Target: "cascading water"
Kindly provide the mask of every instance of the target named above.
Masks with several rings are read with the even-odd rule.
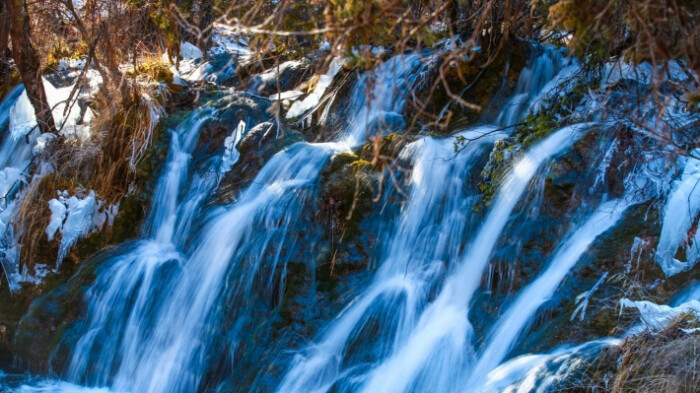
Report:
[[[473,391],[480,391],[481,382],[486,375],[501,363],[528,322],[532,320],[535,313],[540,306],[552,296],[554,292],[566,275],[581,256],[598,236],[613,227],[622,217],[629,204],[619,200],[613,200],[602,204],[582,225],[578,226],[568,239],[554,255],[549,267],[540,276],[524,289],[520,293],[501,318],[495,323],[494,328],[484,348],[477,356],[477,363],[472,369],[469,381],[466,385]]]
[[[139,357],[146,339],[143,333],[152,329],[153,303],[160,298],[161,285],[167,285],[168,279],[185,259],[178,248],[187,237],[187,230],[175,233],[178,217],[187,217],[193,214],[183,209],[197,210],[198,206],[193,206],[179,199],[182,187],[188,184],[189,163],[201,127],[212,116],[212,109],[203,109],[194,112],[172,135],[170,150],[163,173],[157,186],[151,213],[145,229],[143,238],[129,251],[106,262],[106,267],[88,293],[89,300],[88,317],[89,322],[86,332],[76,345],[69,369],[69,378],[78,382],[83,382],[93,385],[107,385],[116,366],[121,370],[134,366],[133,359]],[[204,195],[211,190],[192,186]]]
[[[374,369],[362,390],[366,392],[399,392],[408,390],[429,391],[433,388],[447,392],[459,390],[464,382],[463,372],[473,356],[468,341],[472,333],[467,316],[471,297],[478,287],[484,269],[495,245],[515,205],[542,163],[571,145],[589,125],[564,127],[533,148],[514,164],[511,172],[501,185],[499,193],[481,228],[452,274],[447,278],[438,296],[422,312],[411,332],[393,354]]]
[[[558,348],[546,354],[522,355],[504,363],[484,377],[484,382],[478,388],[479,393],[490,393],[513,392],[521,393],[540,392],[547,392],[549,387],[558,379],[563,379],[570,368],[568,364],[578,356],[585,357],[598,353],[602,348],[619,343],[619,339],[608,338],[584,343],[575,347],[566,346]]]
[[[142,239],[128,252],[111,260],[87,294],[89,300],[88,325],[73,354],[68,375],[71,380],[95,386],[110,386],[114,391],[145,392],[196,392],[208,368],[215,362],[208,350],[220,331],[223,303],[230,304],[226,318],[244,320],[247,315],[252,293],[261,290],[254,285],[263,275],[274,276],[280,268],[284,271],[301,212],[310,196],[314,195],[318,175],[332,154],[346,150],[362,142],[369,124],[384,120],[387,113],[400,112],[404,105],[408,87],[420,76],[421,60],[415,55],[393,57],[374,72],[365,74],[355,88],[350,112],[352,121],[336,143],[297,143],[273,156],[231,206],[204,213],[208,222],[191,251],[185,245],[191,229],[179,222],[200,214],[198,204],[216,183],[213,178],[223,167],[230,168],[236,156],[227,144],[222,163],[217,162],[205,177],[195,176],[190,183],[190,191],[183,194],[182,189],[187,184],[191,156],[199,130],[211,114],[210,110],[198,111],[174,133],[166,166],[154,197],[154,204]],[[366,78],[374,79],[372,101],[365,100]],[[262,290],[270,295],[273,280],[269,279]]]
[[[383,261],[374,281],[358,300],[346,308],[323,336],[320,342],[295,358],[279,389],[280,392],[327,391],[339,378],[345,378],[351,365],[343,364],[347,348],[373,315],[383,318],[381,333],[372,350],[386,357],[413,323],[417,312],[431,289],[429,284],[442,274],[445,264],[449,264],[457,253],[461,244],[460,240],[468,225],[470,212],[474,198],[463,194],[468,171],[484,145],[488,145],[498,135],[490,134],[494,127],[483,127],[462,133],[465,138],[483,137],[455,156],[452,140],[425,138],[410,144],[403,152],[403,158],[414,162],[410,183],[409,203],[404,208],[394,231],[394,235],[384,253]],[[425,244],[435,244],[434,249],[424,247]]]
[[[476,126],[453,135],[470,143],[460,147],[453,138],[422,136],[402,148],[395,166],[411,168],[402,174],[407,193],[388,232],[380,236],[377,269],[369,281],[311,343],[293,352],[276,353],[275,367],[253,360],[263,376],[269,372],[278,392],[459,392],[544,391],[554,378],[566,374],[571,360],[617,343],[614,338],[554,349],[548,354],[508,358],[545,305],[587,250],[604,234],[620,223],[637,200],[603,198],[595,210],[584,202],[578,207],[563,239],[557,238],[547,264],[531,282],[496,306],[502,308],[486,326],[478,326],[476,315],[484,272],[509,234],[510,223],[521,221],[516,206],[537,210],[543,199],[526,197],[536,175],[555,157],[561,155],[590,130],[606,127],[592,122],[565,126],[517,153],[498,185],[497,192],[483,220],[476,209],[481,193],[471,181],[494,144],[527,115],[543,109],[543,100],[578,66],[554,48],[540,47],[521,74],[512,96],[505,101],[493,125]],[[226,391],[224,378],[239,378],[232,370],[241,358],[258,356],[245,345],[258,338],[254,331],[276,317],[276,308],[287,295],[284,289],[288,267],[305,247],[312,251],[318,238],[304,220],[316,207],[323,170],[334,154],[348,153],[371,137],[404,128],[402,111],[431,61],[413,54],[394,57],[358,78],[344,113],[349,119],[331,142],[316,143],[296,142],[271,157],[230,205],[209,207],[203,203],[216,188],[222,174],[240,169],[235,165],[241,155],[236,148],[248,128],[242,121],[225,141],[222,154],[196,166],[193,156],[204,124],[218,112],[211,108],[198,109],[171,133],[170,148],[140,240],[117,247],[97,269],[96,280],[86,292],[87,313],[63,339],[72,350],[67,370],[54,370],[72,382],[96,388],[84,388],[64,382],[40,383],[38,388],[20,387],[20,392],[87,391],[136,393]],[[686,266],[673,266],[675,251],[693,225],[693,216],[682,222],[682,230],[661,232],[662,244],[656,254],[674,274],[692,266],[697,256],[689,251]],[[298,103],[288,116],[304,113],[299,123],[310,124],[321,97],[341,67],[337,58],[318,91]],[[666,218],[693,195],[694,161],[690,161],[667,204]],[[606,171],[623,141],[616,140],[608,149],[593,187],[608,180]],[[0,166],[17,166],[3,163],[20,148],[2,146]],[[382,197],[393,204],[398,193],[388,188]],[[268,385],[253,383],[252,391],[269,391]],[[287,372],[275,374],[280,361]],[[16,99],[22,90],[15,90],[8,97]],[[328,117],[330,103],[321,118]],[[246,389],[250,380],[239,384]]]
[[[484,266],[499,235],[519,197],[538,168],[547,158],[560,152],[576,140],[583,125],[563,129],[533,149],[515,165],[511,175],[502,186],[502,191],[463,264],[447,280],[437,300],[426,306],[444,275],[444,266],[457,265],[468,219],[465,215],[471,210],[461,192],[469,163],[477,156],[483,146],[491,144],[498,135],[493,135],[495,127],[483,127],[468,131],[461,136],[468,140],[478,140],[455,158],[452,143],[425,138],[409,146],[404,153],[414,159],[409,202],[403,209],[374,281],[358,300],[347,307],[322,336],[320,342],[299,353],[293,361],[278,390],[287,393],[302,391],[327,391],[333,387],[342,391],[407,391],[429,361],[432,368],[447,373],[441,376],[431,375],[421,379],[425,386],[413,387],[419,391],[454,391],[459,385],[459,370],[466,360],[462,355],[468,352],[464,342],[470,326],[460,314],[466,315],[469,297],[460,296],[455,286],[469,282],[466,294],[476,290]],[[561,56],[551,51],[546,51],[534,62],[535,68],[524,71],[519,81],[516,96],[535,97],[558,69],[553,64],[561,61]],[[370,318],[381,318],[381,333],[373,343],[372,354],[379,365],[368,373],[348,359],[348,349]],[[516,121],[527,107],[526,101],[506,106],[500,121]],[[429,244],[435,248],[425,248]]]
[[[536,99],[543,91],[547,91],[546,86],[550,85],[561,70],[566,68],[572,61],[572,60],[563,56],[557,49],[547,46],[535,46],[534,50],[543,52],[535,56],[530,60],[531,64],[522,71],[519,77],[519,81],[513,94],[502,107],[496,120],[496,124],[506,127],[516,124],[520,119],[526,110],[532,106]]]

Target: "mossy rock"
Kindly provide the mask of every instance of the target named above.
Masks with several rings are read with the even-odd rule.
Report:
[[[342,152],[333,156],[325,170],[330,173],[333,173],[341,170],[345,167],[355,162],[360,160],[360,157],[356,154],[352,152]]]
[[[321,203],[321,214],[329,219],[331,229],[347,235],[357,230],[357,225],[367,211],[372,208],[372,202],[373,184],[366,171],[375,169],[369,162],[351,153],[342,153],[333,157],[327,169],[322,172],[320,197]]]
[[[65,339],[64,333],[71,327],[74,322],[83,316],[87,305],[84,298],[85,291],[92,284],[96,277],[96,269],[104,262],[121,253],[133,245],[126,243],[109,251],[101,253],[83,262],[74,274],[67,279],[65,274],[48,277],[39,289],[42,295],[33,300],[28,310],[21,319],[13,341],[14,354],[19,361],[21,368],[36,373],[47,373],[49,369],[61,371],[66,369],[69,356],[65,353],[55,353],[61,341]],[[71,350],[71,346],[62,348],[62,351]]]
[[[403,135],[396,133],[391,133],[380,138],[372,138],[370,142],[366,143],[361,149],[359,154],[363,161],[355,165],[364,165],[366,162],[376,166],[378,164],[393,161],[397,159],[401,151],[412,138],[407,135]]]

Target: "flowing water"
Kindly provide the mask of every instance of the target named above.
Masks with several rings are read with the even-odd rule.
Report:
[[[201,129],[217,112],[212,108],[199,108],[171,133],[168,157],[158,181],[141,239],[126,245],[98,267],[96,280],[86,292],[87,316],[79,322],[80,337],[75,344],[67,370],[54,370],[69,382],[37,381],[15,388],[20,392],[193,392],[210,390],[221,380],[210,376],[224,364],[230,368],[241,342],[246,340],[262,303],[272,312],[284,293],[288,265],[301,247],[311,249],[316,238],[303,218],[308,211],[315,211],[322,171],[335,154],[350,152],[373,136],[403,129],[402,115],[413,90],[428,73],[432,60],[413,55],[395,56],[360,77],[351,91],[344,123],[331,142],[292,144],[270,158],[232,203],[226,206],[206,206],[205,200],[217,187],[222,173],[237,170],[238,146],[248,127],[242,122],[226,141],[224,152],[196,168],[192,161]],[[276,392],[466,392],[527,391],[546,385],[535,378],[541,368],[563,367],[572,356],[597,350],[611,340],[555,349],[551,353],[508,358],[537,313],[596,239],[619,224],[632,203],[604,198],[596,209],[582,208],[583,219],[575,219],[535,279],[521,289],[480,337],[470,318],[487,267],[518,205],[524,201],[532,182],[554,158],[567,152],[584,134],[603,126],[591,122],[565,126],[525,149],[510,164],[485,215],[476,212],[481,193],[471,180],[495,143],[507,136],[499,127],[514,125],[535,108],[532,102],[547,94],[548,85],[571,65],[556,49],[541,48],[522,72],[512,96],[504,103],[493,125],[474,126],[455,135],[471,142],[459,148],[454,139],[424,136],[403,147],[397,161],[405,168],[405,198],[388,232],[381,236],[377,268],[366,286],[356,291],[352,300],[305,345],[278,355],[285,363]],[[16,149],[5,142],[0,153],[0,160]],[[390,188],[383,197],[387,199],[396,192]]]
[[[380,363],[370,374],[363,391],[370,392],[398,392],[410,390],[427,391],[436,387],[438,391],[454,391],[464,384],[463,371],[474,356],[470,341],[472,329],[467,317],[469,304],[473,294],[478,288],[484,270],[495,245],[512,211],[530,181],[544,161],[568,147],[587,126],[564,127],[534,147],[515,163],[511,172],[503,183],[486,219],[452,273],[447,277],[437,297],[424,308],[411,331],[389,358]]]
[[[319,174],[331,156],[364,142],[369,124],[384,121],[388,113],[400,113],[405,103],[408,88],[421,76],[421,61],[417,55],[394,57],[375,71],[364,75],[356,85],[348,113],[351,120],[334,143],[297,143],[274,155],[259,172],[251,183],[230,206],[203,211],[201,201],[212,191],[221,168],[233,167],[230,145],[222,158],[201,173],[192,173],[191,162],[199,131],[212,114],[212,109],[200,109],[173,131],[167,163],[158,184],[143,236],[129,251],[104,263],[96,282],[87,292],[88,306],[87,328],[74,349],[68,372],[69,381],[92,386],[109,386],[113,391],[138,392],[192,392],[198,389],[207,370],[217,363],[208,348],[222,333],[223,318],[245,320],[250,310],[253,293],[262,291],[262,296],[275,296],[271,277],[281,271],[283,281],[287,261],[295,244],[295,232],[299,230],[298,219],[316,191]],[[199,235],[193,235],[195,219],[208,222]],[[372,100],[365,99],[370,77],[372,81]],[[228,345],[235,347],[238,337],[228,337]],[[226,307],[216,300],[226,298]]]
[[[548,268],[537,278],[519,293],[516,299],[495,324],[483,349],[478,352],[477,361],[470,372],[469,382],[465,385],[470,387],[471,391],[480,391],[484,377],[502,362],[527,324],[532,320],[537,309],[552,296],[559,285],[575,264],[598,236],[605,232],[615,225],[622,217],[629,204],[619,200],[613,200],[604,203],[582,224],[577,226],[573,232],[554,255]]]
[[[280,392],[325,391],[339,379],[347,377],[345,369],[353,367],[343,361],[349,347],[372,316],[380,318],[381,333],[373,344],[373,351],[384,356],[391,352],[412,325],[436,278],[444,274],[444,266],[451,263],[461,246],[460,241],[469,223],[469,215],[474,199],[473,195],[464,195],[465,183],[469,169],[483,148],[497,137],[492,127],[482,127],[462,133],[464,137],[486,136],[459,153],[454,153],[452,140],[424,138],[408,146],[402,154],[414,163],[409,185],[409,201],[399,218],[374,281],[355,302],[347,307],[328,329],[319,342],[297,356],[279,388]],[[432,249],[427,244],[436,245]]]
[[[342,391],[389,392],[414,391],[457,391],[464,381],[464,369],[471,360],[469,338],[471,330],[467,315],[471,295],[478,287],[482,273],[494,246],[516,203],[543,162],[570,146],[590,124],[563,128],[531,149],[515,163],[481,228],[462,257],[462,243],[470,210],[470,197],[462,194],[467,170],[485,146],[489,146],[500,135],[492,133],[496,127],[482,127],[467,131],[461,135],[468,140],[477,140],[456,156],[449,141],[425,138],[409,146],[404,153],[414,160],[410,184],[409,203],[404,207],[373,283],[331,325],[318,342],[296,356],[278,391],[287,393],[303,391],[327,391],[333,387]],[[519,96],[528,88],[527,96],[536,96],[555,72],[551,52],[547,52],[534,62],[534,68],[523,71],[517,90]],[[348,351],[370,318],[380,318],[380,334],[371,338],[372,354],[376,363],[367,370],[348,359]],[[504,110],[510,118],[521,117],[525,106],[509,104]],[[433,300],[430,295],[437,290],[439,294]]]

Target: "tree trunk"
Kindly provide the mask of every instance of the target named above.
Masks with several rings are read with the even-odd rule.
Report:
[[[10,82],[12,72],[9,59],[9,45],[10,23],[9,12],[4,2],[0,0],[0,86],[8,86]]]
[[[16,65],[30,101],[35,110],[38,126],[42,133],[56,133],[56,129],[50,106],[49,106],[43,84],[39,58],[31,42],[29,16],[26,7],[25,0],[3,0],[9,11],[10,21],[10,34],[12,41],[12,52]]]
[[[199,29],[201,33],[201,37],[199,37],[199,46],[206,57],[206,55],[212,44],[212,37],[214,16],[213,15],[214,0],[202,0],[200,7],[200,12]]]

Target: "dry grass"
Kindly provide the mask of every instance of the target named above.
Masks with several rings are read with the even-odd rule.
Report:
[[[700,392],[700,332],[686,333],[680,328],[688,329],[700,326],[696,318],[690,315],[682,315],[666,329],[656,333],[645,333],[627,339],[621,346],[621,355],[618,361],[620,366],[613,379],[609,384],[611,393],[655,393],[666,392],[695,393]]]
[[[35,264],[42,263],[52,266],[51,262],[56,259],[57,246],[60,241],[60,232],[54,242],[50,244],[44,230],[50,222],[50,212],[48,208],[48,201],[57,197],[57,191],[68,190],[72,193],[76,192],[71,181],[58,179],[54,173],[31,182],[26,190],[17,214],[17,218],[14,220],[15,230],[19,238],[20,247],[20,259],[23,265],[28,267],[32,271]]]
[[[91,124],[92,136],[89,140],[62,139],[57,141],[47,153],[46,161],[53,163],[54,173],[29,183],[19,207],[15,228],[21,245],[20,261],[31,270],[36,263],[52,265],[60,238],[60,232],[51,243],[44,232],[50,220],[49,200],[57,197],[57,191],[68,190],[71,195],[85,196],[89,190],[94,190],[99,198],[109,204],[117,203],[129,190],[137,175],[137,167],[158,132],[157,123],[164,110],[154,98],[155,92],[145,84],[133,83],[129,91],[129,99],[121,101],[126,103],[117,111],[112,110],[103,94],[96,97],[97,116]]]
[[[553,387],[550,391],[574,393],[700,393],[700,332],[687,333],[682,330],[700,327],[697,317],[689,314],[682,314],[666,328],[656,332],[648,331],[625,339],[620,345],[607,348],[593,359],[583,362],[568,374],[567,379]]]
[[[129,185],[134,179],[136,168],[154,139],[159,118],[163,114],[163,110],[159,103],[155,101],[153,92],[146,92],[140,91],[133,94],[132,98],[126,102],[119,112],[112,114],[105,112],[96,118],[93,125],[101,140],[101,148],[97,157],[94,174],[90,182],[92,187],[101,198],[109,203],[117,202],[127,192]]]

